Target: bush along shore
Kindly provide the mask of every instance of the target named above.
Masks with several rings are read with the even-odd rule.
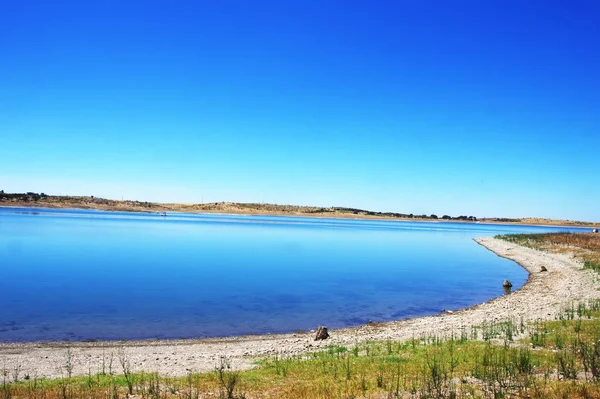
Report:
[[[41,344],[7,345],[0,347],[0,363],[1,371],[0,398],[311,398],[600,398],[600,298],[598,294],[598,274],[590,264],[597,255],[598,234],[562,235],[504,236],[479,241],[502,256],[520,259],[528,255],[527,268],[531,274],[529,283],[519,290],[482,305],[450,314],[390,323],[375,323],[357,328],[330,331],[331,337],[307,349],[285,352],[283,345],[271,355],[252,357],[252,369],[240,370],[227,348],[232,345],[231,339],[221,342],[221,355],[215,357],[209,370],[203,372],[191,367],[177,377],[141,367],[135,354],[146,349],[142,344],[114,344],[95,347]],[[55,351],[55,378],[45,378],[35,373],[30,363],[40,357],[36,350]],[[573,287],[558,284],[566,275],[572,279],[585,278],[589,285]],[[92,350],[101,351],[102,356],[87,364],[87,372],[81,372],[82,361]],[[523,299],[531,305],[521,312],[511,306],[512,300],[521,305]],[[193,345],[178,347],[184,356],[192,353]],[[312,342],[313,336],[307,334],[304,340]],[[248,341],[269,341],[268,337]],[[156,353],[157,347],[147,346]]]

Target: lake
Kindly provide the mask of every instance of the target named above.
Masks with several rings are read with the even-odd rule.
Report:
[[[518,288],[527,280],[527,273],[516,263],[499,257],[474,242],[471,238],[518,232],[578,231],[574,228],[532,227],[468,223],[383,221],[288,217],[169,213],[165,218],[155,214],[74,210],[0,208],[0,341],[57,341],[208,337],[289,332],[314,329],[318,324],[334,328],[434,314],[470,306],[503,294],[502,280],[509,279]]]

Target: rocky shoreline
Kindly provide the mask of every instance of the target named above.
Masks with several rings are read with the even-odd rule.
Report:
[[[329,331],[331,337],[322,341],[314,341],[314,333],[301,333],[190,340],[162,340],[102,342],[52,343],[0,343],[0,368],[7,371],[9,378],[17,369],[20,376],[55,378],[71,375],[85,375],[111,371],[121,373],[120,359],[126,359],[134,372],[142,371],[174,376],[213,370],[223,356],[228,358],[233,369],[252,368],[257,360],[266,356],[290,356],[313,351],[328,345],[339,345],[348,346],[369,340],[402,340],[430,336],[448,336],[481,324],[511,320],[521,320],[525,322],[539,320],[553,320],[564,307],[573,302],[600,298],[600,279],[597,273],[583,269],[583,265],[568,254],[552,254],[523,247],[494,238],[481,238],[474,240],[499,256],[516,261],[530,273],[527,283],[517,291],[495,298],[488,302],[451,313],[444,313],[439,315],[384,323],[373,323],[361,326]],[[548,271],[541,271],[543,265]]]

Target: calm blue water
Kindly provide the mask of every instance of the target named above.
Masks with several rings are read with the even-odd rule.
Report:
[[[503,293],[502,280],[510,279],[517,288],[525,282],[528,274],[515,263],[499,257],[473,242],[471,238],[513,232],[543,232],[560,230],[556,228],[454,223],[437,223],[185,214],[171,214],[165,218],[155,215],[118,212],[0,208],[0,341],[175,338],[204,337],[308,330],[324,324],[332,328],[439,313],[443,309],[456,309],[482,302]]]

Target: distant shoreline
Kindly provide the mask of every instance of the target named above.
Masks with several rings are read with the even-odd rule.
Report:
[[[190,211],[168,210],[163,212],[216,215],[245,216],[253,217],[272,216],[299,218],[333,219],[346,220],[372,220],[425,223],[458,223],[488,225],[510,225],[519,226],[568,228],[566,227],[583,228],[592,228],[600,224],[596,224],[589,222],[585,224],[566,224],[538,223],[497,221],[489,219],[483,219],[475,221],[413,218],[401,218],[382,216],[355,215],[341,214],[324,215],[320,214],[288,213],[266,212],[259,213],[253,212],[235,212],[201,211],[194,210]],[[91,210],[107,212],[123,212],[135,214],[157,214],[164,211],[135,210],[118,208],[80,207],[56,206],[48,206],[45,204],[33,204],[27,203],[6,205],[0,202],[0,208],[18,208],[60,210],[87,211]]]
[[[463,216],[453,217],[446,215],[441,216],[433,215],[417,215],[388,212],[377,212],[359,209],[339,207],[323,207],[267,204],[222,202],[194,204],[170,203],[156,203],[141,201],[119,200],[112,200],[94,197],[66,196],[53,196],[35,193],[17,194],[5,194],[0,191],[0,207],[15,207],[61,209],[114,211],[144,213],[179,212],[197,214],[214,214],[258,216],[276,216],[371,220],[387,220],[425,222],[460,222],[490,224],[499,224],[533,226],[574,227],[597,227],[600,223],[538,218],[523,218],[519,219],[503,218],[487,218],[479,219],[473,216]]]
[[[491,219],[480,219],[476,221],[464,220],[457,220],[393,217],[385,216],[355,215],[340,213],[325,214],[293,213],[292,212],[286,213],[265,211],[261,212],[237,211],[193,210],[175,210],[169,209],[157,211],[153,210],[133,209],[118,207],[76,207],[39,203],[34,204],[30,203],[12,203],[9,205],[4,203],[0,203],[0,208],[26,208],[33,209],[37,208],[41,209],[87,211],[92,210],[108,212],[122,212],[144,214],[157,214],[162,212],[219,215],[266,216],[276,216],[298,218],[336,219],[349,220],[374,220],[408,222],[431,223],[465,223],[487,225],[508,225],[542,227],[561,227],[592,228],[600,224],[600,223],[584,222],[569,223],[565,221],[558,221],[564,223],[552,223],[557,221],[551,220],[539,222],[524,222],[502,221]]]

